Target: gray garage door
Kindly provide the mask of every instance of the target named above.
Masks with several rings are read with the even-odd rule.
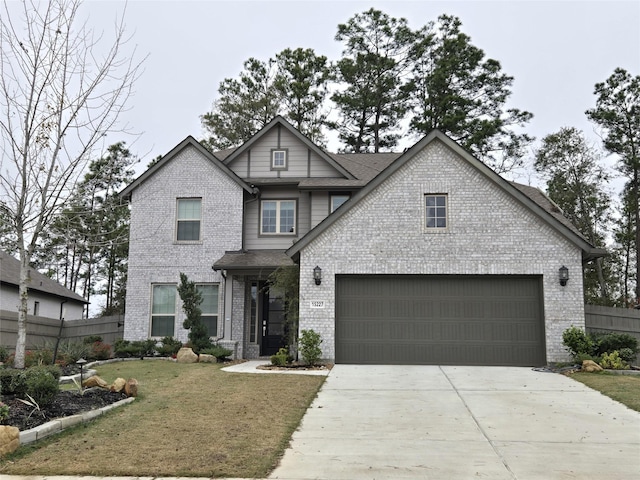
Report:
[[[381,364],[496,365],[538,366],[546,364],[544,327],[540,276],[402,276],[380,275],[368,276],[356,275],[352,276],[338,276],[336,280],[336,363]]]

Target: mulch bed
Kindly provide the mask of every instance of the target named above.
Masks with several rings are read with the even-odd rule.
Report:
[[[2,401],[9,406],[9,418],[2,424],[16,427],[21,431],[33,428],[55,419],[68,416],[103,407],[127,398],[124,393],[118,393],[99,388],[85,389],[83,395],[78,391],[72,390],[60,391],[50,405],[36,409],[11,396],[3,396]]]
[[[323,370],[331,370],[333,364],[314,365],[314,366],[293,363],[288,365],[279,366],[267,364],[258,366],[257,369],[268,370]]]

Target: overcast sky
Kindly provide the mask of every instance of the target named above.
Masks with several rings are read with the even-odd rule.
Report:
[[[250,57],[266,60],[286,48],[310,48],[334,61],[340,57],[342,45],[334,39],[338,23],[344,23],[355,14],[375,7],[394,17],[405,17],[412,28],[417,29],[443,13],[456,15],[462,20],[462,29],[487,56],[501,62],[503,72],[514,77],[510,106],[533,112],[534,118],[525,131],[539,139],[565,126],[576,126],[597,142],[593,125],[586,120],[584,110],[595,106],[594,85],[610,76],[616,67],[624,68],[634,75],[640,74],[640,2],[636,1],[378,1],[219,1],[153,1],[129,0],[126,11],[126,23],[140,54],[149,54],[143,75],[136,84],[136,92],[130,103],[131,109],[123,117],[133,130],[142,133],[137,140],[127,139],[132,151],[142,158],[141,167],[159,154],[165,154],[189,134],[199,139],[203,136],[199,116],[210,110],[220,83],[224,78],[236,78],[242,69],[243,62]],[[110,32],[109,22],[123,12],[124,2],[87,0],[84,7],[90,24]]]
[[[129,47],[136,48],[138,59],[146,57],[142,74],[135,86],[135,93],[121,119],[135,135],[112,135],[105,139],[107,146],[123,139],[141,160],[136,172],[140,174],[153,158],[165,154],[189,135],[202,139],[204,135],[200,120],[201,115],[211,110],[220,82],[226,78],[237,78],[245,61],[252,56],[264,61],[287,48],[310,48],[334,61],[340,59],[342,44],[334,40],[338,24],[345,23],[356,14],[375,7],[394,17],[405,17],[412,29],[417,29],[444,13],[461,18],[463,32],[470,36],[473,44],[484,50],[486,57],[499,60],[503,73],[515,77],[508,106],[531,112],[534,116],[524,131],[538,139],[532,150],[545,135],[556,132],[565,125],[582,129],[591,141],[600,144],[597,128],[587,120],[584,111],[595,106],[594,85],[607,79],[618,66],[635,75],[640,75],[640,0],[607,1],[547,0],[396,1],[258,0],[201,0],[197,1],[157,0],[85,0],[80,17],[86,17],[88,26],[110,40],[115,19],[123,16],[132,38]],[[537,183],[528,172],[520,172],[519,181]],[[340,144],[329,134],[329,149],[335,151]],[[411,145],[417,138],[405,139],[398,150]],[[18,0],[9,0],[9,6],[18,9]],[[608,165],[613,165],[615,159],[609,158]],[[614,192],[623,184],[620,180]]]

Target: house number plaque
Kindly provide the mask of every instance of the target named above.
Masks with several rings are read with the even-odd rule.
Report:
[[[324,309],[325,307],[325,302],[323,301],[311,301],[310,304],[310,308],[315,309]]]

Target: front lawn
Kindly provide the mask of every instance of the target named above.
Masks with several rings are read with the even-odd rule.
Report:
[[[16,453],[0,460],[0,473],[19,475],[76,475],[131,476],[265,477],[272,469],[287,446],[291,435],[325,379],[321,376],[229,373],[221,371],[219,364],[180,364],[164,361],[145,360],[113,363],[97,367],[98,374],[110,384],[117,377],[138,379],[140,396],[131,404],[117,409],[88,424],[81,425],[38,443],[21,447]]]
[[[599,373],[592,373],[578,372],[570,375],[574,379],[583,383],[589,387],[594,389],[636,411],[640,412],[640,376],[636,375],[622,375],[605,372]]]

